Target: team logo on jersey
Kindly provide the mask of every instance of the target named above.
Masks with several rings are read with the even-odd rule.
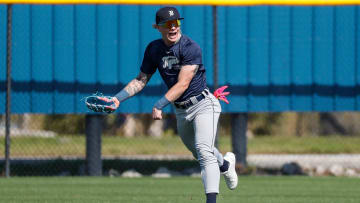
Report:
[[[173,16],[174,15],[174,11],[172,10],[169,11],[169,16]]]
[[[170,69],[168,70],[174,69],[175,66],[172,65],[176,65],[180,62],[179,61],[175,56],[165,56],[162,58],[163,64],[163,68],[166,69]]]

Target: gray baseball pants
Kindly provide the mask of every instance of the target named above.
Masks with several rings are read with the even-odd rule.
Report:
[[[193,155],[198,161],[200,163],[202,180],[204,187],[206,193],[219,193],[220,173],[219,166],[222,166],[223,162],[223,156],[214,146],[217,129],[218,120],[221,112],[221,106],[216,98],[209,92],[202,100],[186,109],[175,108],[176,112],[177,124],[178,131],[181,138],[186,147],[191,151]]]

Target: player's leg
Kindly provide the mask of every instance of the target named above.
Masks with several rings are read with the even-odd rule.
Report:
[[[195,145],[195,135],[193,122],[192,122],[196,113],[196,109],[192,109],[195,111],[190,110],[185,114],[185,110],[177,110],[176,114],[177,120],[177,126],[179,134],[182,140],[185,145],[193,154],[196,159],[199,161],[198,154],[204,154],[197,152]],[[207,200],[207,203],[216,203],[216,196],[219,192],[219,182],[220,176],[217,157],[214,157],[212,169],[205,167],[201,164],[200,164],[202,172],[201,172]],[[221,156],[222,160],[222,155],[216,150]],[[215,171],[214,175],[212,171]],[[216,180],[214,181],[211,180]]]
[[[205,143],[210,146],[209,150],[212,151],[217,160],[220,171],[224,176],[227,186],[231,189],[235,189],[238,183],[238,178],[235,169],[235,155],[231,152],[226,153],[226,154],[223,158],[222,154],[214,147],[215,138],[217,130],[219,115],[220,117],[221,107],[218,100],[214,96],[209,94],[205,101],[201,103],[201,110],[196,117],[194,124],[195,132],[195,143],[198,152],[199,152],[198,147],[198,143],[202,144]],[[210,139],[211,137],[211,143]]]
[[[193,122],[192,122],[196,114],[196,110],[192,111],[188,111],[181,109],[176,109],[177,129],[180,137],[185,146],[191,151],[194,157],[194,158],[198,159],[195,147],[195,134]],[[219,167],[223,166],[224,161],[223,156],[214,146],[213,148],[213,152],[217,160]],[[213,110],[212,103],[210,103],[210,108],[208,108],[208,113],[212,114]],[[220,113],[221,111],[221,107],[219,103],[218,103],[217,112]],[[216,133],[217,123],[216,126],[214,130]],[[216,99],[215,97],[215,102],[218,102]]]
[[[191,151],[195,159],[197,159],[197,155],[195,147],[195,136],[194,127],[192,121],[187,121],[184,116],[177,115],[177,129],[180,137],[182,141],[189,151]],[[224,161],[223,156],[218,150],[218,149],[214,147],[213,150],[213,152],[217,160],[219,167],[223,166]]]
[[[192,152],[193,155],[195,159],[197,159],[197,155],[195,147],[195,138],[193,125],[191,121],[186,120],[186,118],[184,114],[178,113],[176,114],[177,122],[177,129],[180,137],[182,141],[189,151]]]
[[[224,162],[223,156],[214,145],[214,149],[213,149],[215,157],[217,158],[218,164],[220,168],[223,164]]]
[[[221,111],[221,106],[218,100],[211,94],[208,94],[206,100],[202,106],[203,106],[201,111],[200,112],[200,113],[215,114],[216,121],[211,119],[209,121],[205,121],[209,127],[210,125],[212,129],[211,132],[216,134],[215,135],[216,137],[217,132],[218,122]],[[217,159],[219,167],[223,166],[224,162],[223,156],[215,146],[213,148],[213,152],[215,156]],[[214,115],[209,115],[209,119],[210,118]]]
[[[195,147],[200,165],[201,168],[202,180],[204,184],[206,194],[213,193],[219,193],[220,171],[219,167],[218,158],[221,154],[215,149],[214,145],[216,133],[216,126],[218,125],[213,126],[213,124],[217,123],[220,113],[204,112],[197,115],[194,120],[195,140]],[[215,151],[217,151],[218,155],[215,155]]]

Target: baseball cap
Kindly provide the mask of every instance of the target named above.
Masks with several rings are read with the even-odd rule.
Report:
[[[156,13],[156,24],[159,25],[157,24],[163,23],[167,21],[174,20],[181,20],[185,18],[181,18],[179,13],[177,9],[174,7],[162,7],[164,8],[160,8]]]

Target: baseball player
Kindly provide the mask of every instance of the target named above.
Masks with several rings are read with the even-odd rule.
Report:
[[[168,88],[168,90],[165,95],[153,105],[152,116],[155,120],[162,119],[162,109],[166,106],[170,104],[174,105],[177,121],[177,126],[179,134],[183,142],[200,164],[202,180],[206,195],[207,203],[215,203],[217,194],[219,193],[220,174],[223,174],[227,185],[231,189],[235,189],[238,183],[238,178],[235,169],[235,155],[229,151],[224,157],[214,146],[218,120],[221,112],[221,106],[218,100],[214,95],[210,93],[206,85],[205,68],[202,62],[202,52],[198,44],[185,35],[181,34],[180,24],[182,19],[177,9],[173,7],[162,7],[156,13],[156,23],[152,26],[161,33],[162,38],[154,41],[150,42],[146,48],[139,75],[127,84],[125,88],[115,95],[112,99],[115,103],[117,108],[122,101],[136,94],[142,90],[148,82],[157,69]]]

